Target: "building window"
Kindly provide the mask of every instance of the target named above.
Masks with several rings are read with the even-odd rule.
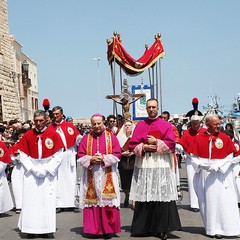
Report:
[[[37,111],[38,107],[38,100],[39,99],[35,98],[35,108]]]

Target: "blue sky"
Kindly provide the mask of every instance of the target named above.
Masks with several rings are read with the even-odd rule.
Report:
[[[120,33],[124,47],[133,58],[138,59],[143,53],[145,44],[153,45],[154,35],[161,31],[163,45],[166,53],[161,63],[163,110],[168,110],[171,114],[184,113],[192,109],[191,99],[196,96],[199,100],[199,111],[209,103],[209,97],[216,94],[219,98],[219,104],[229,109],[240,90],[240,13],[240,1],[206,0],[199,1],[185,0],[171,0],[167,1],[157,0],[144,1],[140,0],[103,1],[97,0],[82,1],[78,0],[61,1],[57,0],[8,0],[9,31],[23,47],[22,51],[37,63],[38,67],[39,93],[39,104],[41,108],[43,98],[49,98],[52,107],[59,105],[63,107],[65,115],[70,115],[75,118],[88,117],[97,112],[107,115],[112,113],[112,101],[105,99],[105,95],[112,94],[112,81],[106,53],[107,49],[106,39],[113,37],[113,31]],[[122,76],[128,80],[129,85],[140,84],[142,77],[145,85],[149,83],[147,72],[136,77]],[[100,86],[98,90],[98,74],[97,63],[92,59],[100,56],[99,77]],[[117,75],[117,93],[121,93],[119,75]],[[100,104],[98,104],[98,92],[100,92]]]

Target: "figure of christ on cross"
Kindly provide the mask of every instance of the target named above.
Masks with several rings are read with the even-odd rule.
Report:
[[[106,97],[107,99],[111,99],[117,103],[121,105],[122,105],[123,113],[123,117],[125,121],[128,120],[132,120],[131,114],[130,111],[130,103],[131,105],[134,101],[135,102],[142,97],[146,96],[145,95],[144,93],[138,94],[132,94],[124,93],[122,97],[119,95],[107,95]],[[116,100],[119,99],[120,99],[120,101]]]

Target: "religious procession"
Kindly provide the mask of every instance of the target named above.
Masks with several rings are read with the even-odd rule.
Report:
[[[50,107],[50,99],[43,99],[43,110],[36,110],[33,115],[33,119],[23,123],[17,119],[1,122],[0,127],[1,134],[0,143],[0,218],[3,222],[9,211],[15,211],[19,216],[17,227],[20,238],[53,238],[58,229],[57,224],[57,214],[61,214],[66,210],[82,214],[82,239],[114,239],[123,231],[121,221],[121,210],[128,207],[133,213],[129,234],[132,239],[149,238],[168,239],[172,231],[183,231],[187,227],[182,225],[178,205],[183,196],[180,170],[185,164],[187,175],[187,189],[189,196],[188,210],[196,214],[200,214],[204,228],[206,238],[240,237],[240,218],[239,214],[240,192],[240,170],[239,129],[235,128],[231,122],[223,125],[223,119],[216,106],[210,105],[204,114],[199,109],[199,98],[192,97],[192,108],[180,118],[179,114],[172,114],[161,106],[161,96],[155,74],[151,75],[149,88],[142,87],[134,94],[128,90],[127,79],[121,79],[122,92],[118,95],[107,95],[106,98],[112,100],[114,109],[107,117],[98,112],[91,115],[89,126],[74,124],[74,119],[70,116],[65,116],[62,106]],[[148,48],[140,59],[135,60],[124,50],[119,34],[114,33],[113,41],[108,41],[108,59],[114,80],[116,75],[113,65],[117,64],[129,75],[139,74],[150,67],[159,72],[160,59],[164,54],[160,33],[156,35],[154,44]],[[138,120],[133,119],[130,108],[134,104],[139,107]],[[116,104],[122,105],[122,114],[117,113]],[[125,195],[121,206],[121,194]],[[76,176],[79,170],[80,176]],[[235,113],[239,111],[239,106]]]

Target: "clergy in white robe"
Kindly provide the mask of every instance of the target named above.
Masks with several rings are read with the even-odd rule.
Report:
[[[12,171],[11,178],[12,188],[13,196],[15,204],[16,209],[16,213],[20,213],[20,209],[22,208],[22,194],[23,184],[24,172],[24,168],[21,163],[20,160],[19,146],[19,142],[16,142],[9,150],[10,156],[14,166]]]
[[[198,199],[195,191],[193,185],[193,177],[194,179],[195,172],[190,154],[188,150],[191,145],[193,142],[196,135],[205,131],[206,129],[202,127],[201,126],[201,117],[196,115],[193,115],[190,120],[190,125],[192,126],[186,130],[184,132],[179,142],[182,146],[184,150],[186,157],[185,161],[186,161],[187,178],[188,182],[189,201],[191,210],[195,212],[199,211]]]
[[[25,170],[23,182],[23,192],[22,209],[18,224],[19,229],[24,233],[33,234],[43,234],[54,233],[56,230],[56,191],[57,171],[62,159],[63,147],[64,147],[60,137],[56,132],[51,130],[46,127],[47,119],[46,112],[39,110],[34,113],[34,119],[35,129],[28,131],[22,138],[19,144],[20,156],[20,160]]]
[[[224,133],[220,132],[220,121],[218,117],[213,115],[206,116],[206,122],[207,130],[203,133],[196,136],[193,143],[189,149],[196,172],[194,178],[194,186],[198,199],[200,211],[207,235],[213,236],[218,239],[222,238],[222,236],[235,236],[240,234],[240,220],[238,208],[238,204],[233,173],[233,169],[234,165],[232,160],[235,150],[232,140]]]
[[[57,201],[57,208],[75,208],[75,199],[77,188],[77,183],[76,160],[76,152],[77,150],[76,145],[79,139],[80,133],[74,125],[70,122],[65,121],[63,118],[63,109],[59,106],[57,106],[52,109],[53,117],[54,118],[53,123],[48,127],[57,132],[60,136],[64,144],[65,150],[63,154],[63,159],[59,168],[58,173],[58,178]]]
[[[4,213],[12,209],[13,207],[13,203],[9,187],[7,179],[5,172],[5,170],[7,166],[7,164],[11,163],[11,161],[9,153],[6,145],[4,142],[0,141],[0,214],[3,213]]]

